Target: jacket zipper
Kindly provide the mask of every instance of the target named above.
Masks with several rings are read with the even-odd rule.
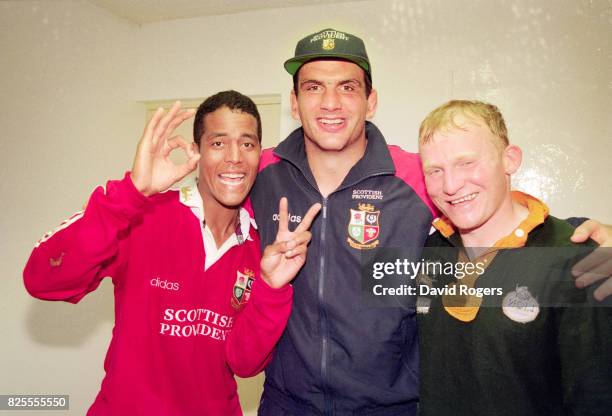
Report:
[[[318,296],[321,334],[321,370],[322,386],[324,398],[324,414],[331,414],[332,405],[329,401],[329,394],[327,388],[327,365],[328,343],[328,333],[326,312],[324,306],[324,292],[325,270],[325,249],[326,241],[325,237],[327,221],[327,212],[328,198],[323,197],[322,202],[322,216],[321,231],[320,246],[321,254],[319,262]]]
[[[328,346],[329,338],[326,312],[324,306],[324,292],[325,270],[326,244],[325,236],[326,230],[328,201],[330,196],[334,193],[350,188],[363,181],[372,177],[391,174],[394,172],[379,172],[335,190],[327,197],[322,197],[322,208],[321,213],[322,217],[320,247],[321,254],[319,262],[318,294],[321,337],[321,373],[324,409],[323,410],[324,415],[333,415],[333,403],[328,390],[328,368],[327,364]]]
[[[327,210],[329,197],[334,193],[350,188],[367,179],[378,176],[393,174],[395,172],[389,171],[384,171],[369,175],[354,182],[346,185],[335,190],[326,197],[322,197],[322,202],[321,217],[322,215],[321,229],[320,248],[321,254],[319,262],[319,268],[318,291],[317,295],[319,304],[319,308],[321,339],[321,375],[324,407],[323,411],[324,415],[333,415],[333,406],[328,389],[327,373],[328,369],[327,362],[329,336],[328,334],[327,317],[324,305],[325,256],[326,241],[325,236],[327,221]],[[305,179],[316,192],[320,194],[317,186],[309,180],[300,167],[287,159],[283,159],[295,166]]]

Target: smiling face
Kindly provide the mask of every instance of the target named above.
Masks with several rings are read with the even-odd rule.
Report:
[[[351,62],[336,60],[316,60],[304,64],[300,69],[298,75],[298,95],[292,92],[291,96],[292,114],[294,118],[300,120],[303,127],[307,151],[311,149],[321,151],[341,151],[365,148],[366,139],[365,134],[365,119],[374,116],[376,108],[376,93],[374,89],[366,99],[365,90],[365,73],[359,66]]]
[[[198,188],[206,207],[213,205],[229,208],[235,208],[243,202],[254,183],[258,168],[261,149],[258,136],[258,126],[256,118],[250,114],[237,110],[232,110],[224,106],[210,113],[206,114],[203,120],[204,126],[204,132],[200,140],[199,150],[201,157],[199,164],[199,177]]]
[[[479,229],[496,229],[495,223],[504,221],[505,208],[511,207],[510,184],[510,175],[516,171],[520,162],[520,149],[511,145],[502,150],[498,144],[500,139],[493,134],[482,120],[472,120],[459,116],[455,121],[461,128],[451,127],[435,132],[429,141],[420,144],[420,151],[428,194],[439,209],[462,233],[473,232]],[[518,165],[516,155],[519,151]]]

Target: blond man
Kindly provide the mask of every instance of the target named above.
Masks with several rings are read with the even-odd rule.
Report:
[[[435,275],[433,284],[439,291],[423,303],[419,323],[421,350],[421,415],[524,415],[607,414],[612,406],[612,373],[610,308],[588,306],[588,294],[573,285],[566,266],[573,226],[548,214],[548,208],[543,202],[527,194],[511,190],[511,177],[519,168],[522,156],[521,149],[509,142],[504,119],[496,106],[478,101],[451,101],[432,111],[420,125],[419,144],[427,192],[443,216],[433,223],[438,231],[429,238],[427,246],[437,247],[427,257],[452,261],[463,265],[472,264],[471,272],[460,275]]]

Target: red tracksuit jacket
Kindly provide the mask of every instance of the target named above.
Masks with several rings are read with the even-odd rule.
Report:
[[[147,198],[135,190],[128,173],[122,181],[109,181],[105,189],[100,187],[94,191],[84,212],[76,214],[38,243],[24,270],[25,287],[34,297],[49,300],[63,300],[75,303],[97,288],[102,278],[112,276],[115,299],[115,327],[104,365],[106,373],[100,391],[87,415],[242,415],[233,374],[250,377],[262,370],[270,359],[273,348],[283,331],[291,310],[292,288],[272,289],[259,278],[260,249],[258,236],[245,212],[241,216],[241,225],[237,231],[237,243],[206,270],[200,207],[190,204],[198,187],[185,188]]]

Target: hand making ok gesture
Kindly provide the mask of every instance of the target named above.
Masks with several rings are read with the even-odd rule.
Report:
[[[307,247],[312,235],[308,230],[322,206],[319,203],[312,205],[294,231],[289,231],[289,225],[288,203],[287,198],[283,197],[279,203],[279,225],[277,235],[274,243],[265,248],[261,261],[261,272],[262,278],[270,287],[277,288],[282,287],[293,280],[306,261]]]
[[[196,168],[200,155],[193,144],[189,144],[180,136],[170,137],[172,133],[181,123],[194,115],[194,110],[180,111],[180,102],[177,101],[164,116],[163,108],[159,108],[145,128],[143,135],[138,145],[131,176],[135,187],[146,197],[166,190],[175,183],[179,181]],[[169,154],[178,147],[182,148],[187,156],[187,162],[178,165],[173,163],[169,158]]]

